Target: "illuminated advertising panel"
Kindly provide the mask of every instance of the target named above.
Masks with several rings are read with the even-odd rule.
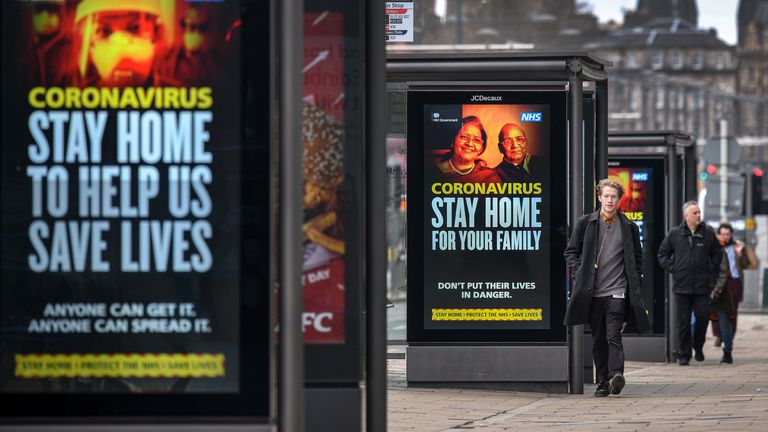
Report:
[[[269,158],[267,101],[258,108],[265,120],[243,119],[244,95],[241,55],[244,37],[240,2],[151,0],[86,0],[78,1],[3,2],[2,152],[1,181],[0,393],[10,414],[58,415],[136,413],[167,415],[195,410],[190,395],[210,402],[198,415],[219,413],[267,415],[268,393]],[[262,131],[257,143],[243,133],[244,129]],[[249,407],[238,402],[258,394]],[[25,403],[25,397],[39,398],[40,404]],[[268,85],[251,89],[268,95]]]
[[[415,299],[414,287],[421,287],[417,323],[410,315],[415,308],[409,304],[409,334],[418,338],[418,333],[442,335],[451,340],[477,334],[481,340],[555,341],[564,334],[562,325],[565,290],[562,260],[565,208],[563,175],[565,158],[564,119],[565,96],[553,93],[475,92],[413,92],[408,92],[408,165],[422,167],[416,180],[412,169],[409,187],[409,303]],[[414,323],[420,327],[412,332]]]
[[[611,179],[621,183],[625,191],[616,208],[638,225],[643,253],[644,263],[643,290],[644,302],[648,308],[648,314],[654,333],[664,333],[664,286],[663,273],[657,262],[656,253],[664,235],[663,204],[664,183],[663,174],[664,159],[609,159],[608,175]]]

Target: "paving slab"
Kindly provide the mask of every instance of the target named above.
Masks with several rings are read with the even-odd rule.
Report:
[[[701,362],[692,361],[690,366],[661,363],[627,362],[625,369],[627,384],[621,395],[599,398],[591,397],[595,385],[586,385],[583,395],[575,395],[438,388],[408,388],[405,376],[407,359],[388,359],[388,431],[481,431],[486,432],[528,430],[583,431],[605,430],[614,431],[687,431],[725,430],[745,432],[768,431],[768,314],[743,314],[739,316],[738,332],[734,345],[734,365],[720,364],[721,350],[713,346],[711,332],[705,346],[705,360]]]

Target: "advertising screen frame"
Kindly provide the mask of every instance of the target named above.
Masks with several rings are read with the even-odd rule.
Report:
[[[134,423],[156,420],[185,422],[214,419],[253,424],[268,423],[272,414],[270,408],[273,397],[272,368],[273,348],[271,294],[273,285],[270,271],[273,261],[271,250],[272,215],[271,159],[275,153],[268,135],[258,135],[252,131],[270,131],[271,98],[251,98],[244,91],[236,111],[242,118],[242,130],[234,132],[241,138],[239,145],[241,172],[240,184],[241,252],[237,258],[240,268],[238,293],[240,298],[239,307],[238,339],[240,368],[238,392],[228,393],[0,393],[0,425],[26,423],[55,423],[94,422]],[[249,0],[240,0],[241,22],[249,22],[231,33],[241,41],[240,53],[248,53],[256,46],[263,46],[265,40],[270,40],[270,14],[262,5]],[[269,68],[263,68],[263,57],[241,55],[240,69],[243,88],[250,86],[254,94],[271,94]],[[9,71],[4,60],[3,79]],[[9,126],[3,118],[2,129]],[[14,18],[6,15],[3,21]]]
[[[566,306],[566,269],[563,254],[566,244],[565,230],[567,213],[552,211],[550,217],[550,277],[549,308],[550,320],[548,329],[426,329],[424,323],[424,258],[423,254],[424,222],[423,202],[424,198],[424,174],[422,169],[410,169],[407,187],[408,205],[407,226],[408,259],[407,276],[409,291],[407,306],[407,339],[409,344],[452,343],[461,344],[484,343],[523,345],[539,344],[565,345],[567,330],[562,321]],[[565,173],[567,160],[566,116],[567,106],[567,93],[561,89],[531,91],[518,88],[500,87],[482,90],[483,94],[503,96],[501,105],[548,105],[550,110],[550,130],[549,167],[551,173]],[[408,167],[423,167],[425,155],[421,146],[413,145],[423,141],[424,105],[452,105],[477,104],[470,100],[476,89],[459,89],[444,85],[421,89],[412,86],[407,93],[407,138],[410,142],[407,163]],[[567,176],[550,175],[550,206],[567,202]],[[489,143],[493,142],[493,136],[488,136]]]
[[[608,161],[608,168],[646,168],[652,170],[651,186],[653,190],[653,204],[655,213],[653,217],[654,229],[653,237],[647,240],[652,250],[645,254],[643,286],[646,290],[650,285],[653,295],[654,305],[645,304],[647,308],[653,307],[653,317],[652,332],[647,335],[632,335],[640,337],[664,335],[667,320],[666,309],[667,300],[666,295],[666,274],[656,259],[656,253],[667,232],[665,216],[667,205],[667,173],[666,169],[667,163],[665,155],[654,156],[648,155],[610,155]],[[653,267],[653,280],[651,281],[645,279],[649,265]]]

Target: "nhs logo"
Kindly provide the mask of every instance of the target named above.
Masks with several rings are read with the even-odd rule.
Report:
[[[633,173],[632,176],[632,180],[638,182],[647,182],[648,180],[648,173]]]
[[[522,112],[520,115],[520,121],[523,122],[541,122],[542,120],[542,113],[540,112]]]

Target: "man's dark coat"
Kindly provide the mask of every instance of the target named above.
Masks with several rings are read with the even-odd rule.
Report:
[[[599,216],[599,211],[580,217],[572,233],[564,254],[566,262],[570,270],[573,284],[572,295],[567,308],[564,324],[568,326],[589,323],[590,309],[596,269],[594,267],[596,259]],[[626,294],[627,306],[625,317],[627,323],[626,332],[650,333],[651,328],[646,308],[642,298],[642,286],[643,254],[639,237],[639,227],[620,212],[617,212],[618,222],[621,226],[622,242],[624,253],[624,266],[628,289]]]
[[[709,294],[715,280],[722,258],[722,250],[713,230],[704,223],[700,223],[694,233],[690,232],[685,221],[682,224],[672,229],[663,241],[658,250],[657,257],[662,268],[673,275],[673,293],[678,294],[692,294],[705,295]]]

